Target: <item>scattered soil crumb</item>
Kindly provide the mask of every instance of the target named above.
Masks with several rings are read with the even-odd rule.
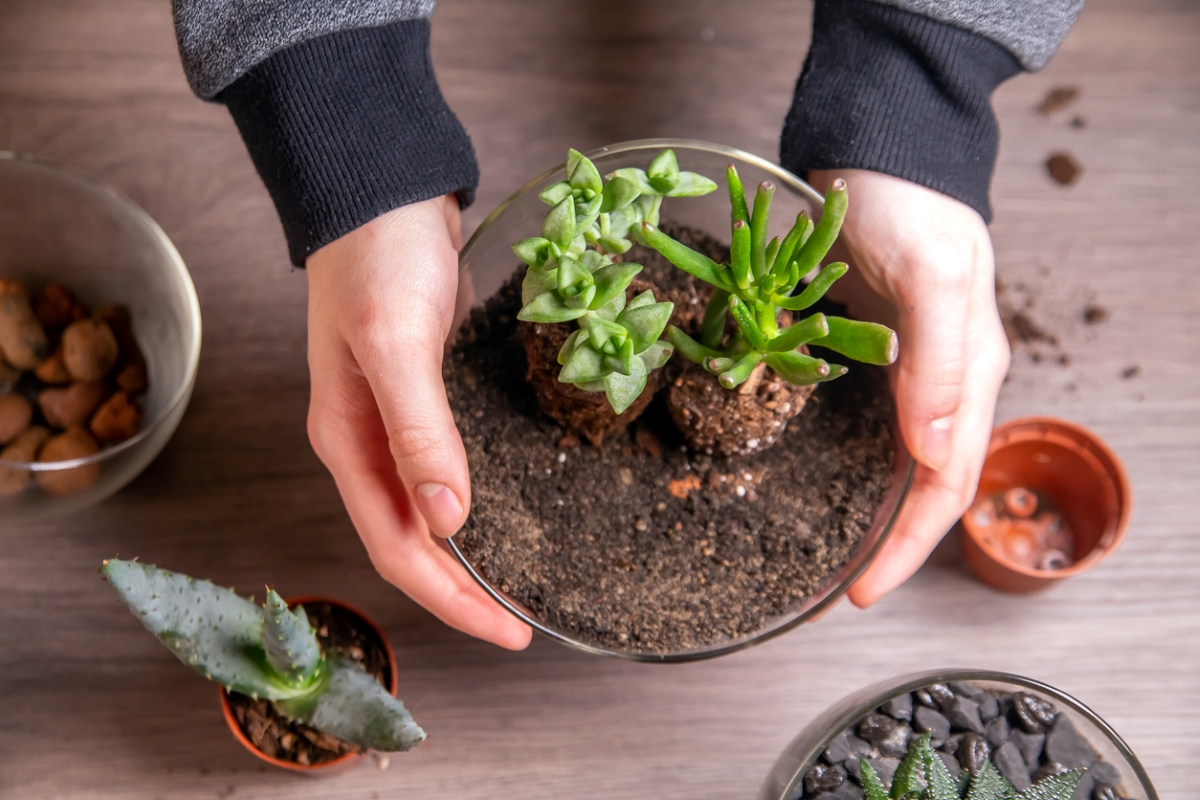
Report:
[[[1102,323],[1108,320],[1110,315],[1108,310],[1102,306],[1094,305],[1088,305],[1083,312],[1083,318],[1084,322],[1090,325]]]
[[[1135,377],[1140,374],[1141,370],[1139,365],[1134,364],[1126,367],[1122,370],[1121,375],[1122,378],[1127,380]]]
[[[1059,86],[1049,90],[1037,108],[1040,113],[1048,116],[1067,107],[1081,95],[1081,88],[1077,86]]]
[[[1053,180],[1063,186],[1075,184],[1084,169],[1073,156],[1065,152],[1058,152],[1049,156],[1046,162],[1047,171]]]

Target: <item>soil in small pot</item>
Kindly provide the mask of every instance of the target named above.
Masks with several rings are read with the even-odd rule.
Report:
[[[482,307],[473,309],[444,365],[444,381],[469,460],[473,491],[472,512],[455,541],[482,576],[553,628],[596,646],[645,652],[679,652],[751,634],[815,594],[843,567],[867,533],[890,486],[895,453],[891,431],[892,401],[882,369],[856,365],[846,377],[819,387],[805,413],[791,421],[774,447],[728,460],[687,450],[659,394],[634,426],[593,448],[542,414],[526,375],[525,352],[516,333],[523,268]],[[702,307],[705,298],[686,275],[666,264],[664,282],[655,284],[681,308]],[[627,254],[626,260],[644,264],[648,282],[662,266],[643,254]]]
[[[892,699],[838,734],[806,773],[796,800],[863,800],[859,759],[865,758],[888,789],[896,770],[911,744],[927,731],[931,736],[930,744],[956,780],[965,771],[975,774],[988,760],[1020,792],[1043,778],[1078,768],[1087,768],[1075,791],[1074,800],[1120,800],[1124,797],[1119,770],[1105,761],[1072,721],[1050,701],[1030,691],[1000,691],[964,681],[930,685]]]
[[[279,713],[269,701],[230,692],[227,697],[241,730],[256,747],[267,755],[303,766],[315,766],[338,758],[348,753],[363,752],[360,748],[302,723],[294,722]],[[338,652],[354,660],[386,687],[391,685],[391,669],[385,644],[371,627],[367,625],[356,615],[338,606],[318,602],[303,605],[324,652]]]

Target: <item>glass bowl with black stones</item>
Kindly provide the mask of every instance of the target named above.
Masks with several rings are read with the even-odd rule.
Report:
[[[934,748],[954,777],[976,774],[984,757],[1021,792],[1043,777],[1078,768],[1086,768],[1074,793],[1075,800],[1158,800],[1158,795],[1143,765],[1114,729],[1086,705],[1056,687],[1028,677],[983,669],[945,668],[906,675],[874,684],[843,698],[811,722],[780,755],[759,792],[758,800],[861,800],[864,794],[857,773],[859,756],[866,758],[886,785],[906,746],[898,741],[930,730]],[[970,734],[975,741],[962,742]]]
[[[768,640],[818,618],[836,602],[876,557],[895,525],[913,479],[914,464],[895,426],[894,406],[881,368],[852,365],[850,370],[873,370],[872,401],[880,408],[873,431],[887,455],[876,460],[870,506],[856,512],[853,533],[839,527],[838,557],[825,564],[826,573],[793,590],[784,603],[774,596],[769,610],[753,610],[744,621],[721,628],[707,621],[677,623],[679,641],[652,640],[638,631],[601,630],[586,619],[590,609],[616,607],[623,598],[592,591],[573,594],[588,579],[566,576],[545,582],[546,565],[532,561],[516,567],[486,553],[511,553],[529,545],[544,553],[582,539],[644,534],[656,521],[624,519],[624,508],[601,493],[581,501],[568,486],[544,518],[529,521],[527,504],[539,481],[556,480],[580,458],[627,458],[635,436],[628,434],[623,443],[554,447],[554,439],[564,433],[544,417],[537,423],[536,401],[517,397],[511,423],[496,420],[496,410],[470,406],[483,392],[472,377],[468,385],[459,370],[473,357],[511,383],[519,382],[526,365],[515,332],[522,265],[512,251],[513,243],[539,234],[548,209],[538,193],[565,178],[565,163],[533,179],[497,207],[477,229],[460,253],[460,316],[470,321],[454,335],[444,370],[448,395],[467,449],[472,479],[472,510],[465,528],[448,541],[454,556],[486,592],[512,614],[551,639],[584,652],[645,662],[686,662],[728,654]],[[586,153],[603,176],[623,167],[645,167],[667,147],[675,152],[680,169],[702,174],[717,182],[717,190],[703,197],[665,199],[661,226],[687,229],[719,242],[728,242],[730,213],[725,177],[727,164],[734,164],[749,195],[760,181],[774,182],[771,235],[783,233],[801,211],[819,217],[824,197],[803,180],[763,158],[726,146],[693,140],[647,139],[611,145]],[[655,558],[638,545],[625,557],[615,557],[603,545],[592,561],[602,570],[644,572],[640,580],[671,582],[643,564]],[[604,530],[594,537],[560,516],[577,502],[588,502],[588,513],[604,518]],[[538,457],[515,451],[498,438],[547,440]],[[485,336],[509,337],[483,357],[459,352]],[[663,493],[667,481],[637,473],[636,465],[626,484],[656,483],[663,500],[656,509],[676,502]],[[729,470],[727,492],[743,489],[736,467],[713,464],[707,471]],[[738,534],[756,542],[767,534],[748,521]],[[680,443],[662,440],[663,458],[682,458]],[[701,615],[707,601],[703,587],[687,603]],[[817,492],[854,492],[830,478]],[[699,494],[710,490],[696,478],[683,477]],[[718,560],[720,530],[712,530],[711,545]],[[500,314],[493,307],[515,298],[517,305]],[[771,548],[801,546],[775,537]],[[674,524],[678,536],[691,535],[681,521]],[[819,393],[846,380],[848,376],[818,388]],[[642,612],[639,606],[629,609],[631,619]],[[788,447],[786,437],[774,449]],[[812,412],[807,409],[788,426]],[[653,403],[642,419],[652,417]],[[475,431],[491,424],[490,432]]]

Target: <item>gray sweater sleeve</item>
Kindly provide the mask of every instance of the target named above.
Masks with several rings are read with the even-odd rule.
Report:
[[[406,20],[426,19],[432,14],[435,0],[172,0],[176,33],[184,67],[191,89],[202,98],[211,99],[255,66],[280,50],[335,32],[383,26]]]
[[[1081,10],[1085,0],[874,0],[880,3],[953,25],[983,36],[997,43],[1014,55],[1025,70],[1036,71],[1045,66],[1067,34]]]

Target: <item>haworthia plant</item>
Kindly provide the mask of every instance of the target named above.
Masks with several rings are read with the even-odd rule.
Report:
[[[225,588],[150,565],[116,559],[105,560],[101,572],[143,624],[184,663],[231,691],[269,700],[281,713],[349,743],[380,751],[408,750],[426,737],[400,701],[356,663],[336,653],[324,654],[302,608],[290,609],[272,589],[263,608]]]
[[[925,732],[910,748],[893,775],[890,789],[886,787],[868,761],[860,757],[859,764],[865,800],[1072,800],[1076,787],[1086,770],[1077,769],[1044,778],[1023,792],[1018,792],[987,760],[975,774],[965,771],[956,780],[930,745],[930,734]]]
[[[787,235],[768,240],[770,208],[775,188],[768,180],[759,185],[751,209],[735,167],[730,163],[726,175],[731,207],[731,243],[729,264],[720,264],[669,237],[647,220],[640,229],[643,240],[679,268],[714,287],[697,340],[673,325],[668,336],[684,356],[716,375],[724,388],[732,389],[745,382],[763,361],[792,384],[805,385],[836,379],[847,372],[847,368],[801,352],[799,348],[809,344],[824,347],[860,362],[883,365],[892,363],[898,355],[897,335],[886,326],[816,313],[780,329],[779,321],[782,311],[797,312],[810,308],[848,268],[843,262],[826,265],[799,294],[793,295],[802,278],[817,268],[838,235],[848,206],[845,181],[836,180],[825,198],[824,214],[816,225],[801,211]],[[733,317],[737,333],[725,342],[726,314]]]
[[[550,185],[538,196],[552,208],[543,220],[541,235],[516,242],[512,250],[529,266],[522,287],[522,308],[517,317],[527,322],[560,323],[575,321],[578,328],[559,351],[560,381],[587,391],[604,392],[615,413],[621,414],[639,397],[646,385],[649,373],[665,364],[675,349],[671,342],[659,341],[674,308],[670,302],[658,302],[649,290],[626,304],[626,289],[643,267],[630,263],[614,263],[609,254],[625,253],[633,243],[627,238],[647,220],[657,224],[662,198],[704,195],[716,189],[716,184],[698,174],[679,170],[675,154],[667,149],[657,156],[646,170],[635,168],[620,169],[603,179],[590,159],[572,148],[566,161],[566,180]]]

